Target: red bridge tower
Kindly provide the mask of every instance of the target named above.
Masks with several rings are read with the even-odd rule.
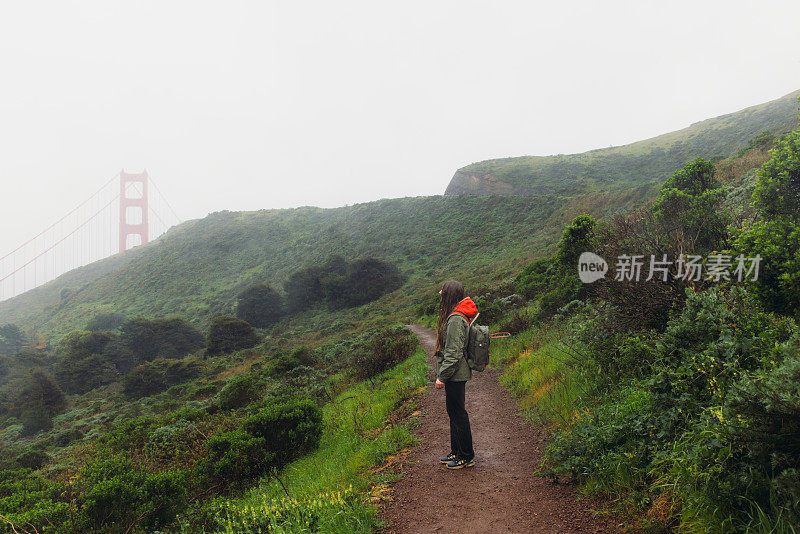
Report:
[[[119,238],[119,251],[121,252],[140,244],[144,244],[149,241],[148,228],[148,176],[146,170],[139,174],[127,174],[123,169],[120,174],[120,207]],[[138,240],[128,241],[128,236],[139,236]]]

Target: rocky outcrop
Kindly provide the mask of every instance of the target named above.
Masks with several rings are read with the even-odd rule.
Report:
[[[454,175],[446,189],[444,195],[463,195],[467,194],[472,195],[519,195],[528,194],[533,191],[528,188],[515,186],[504,181],[489,173],[477,173],[459,170]]]

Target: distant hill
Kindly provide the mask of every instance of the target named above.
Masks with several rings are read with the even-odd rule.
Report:
[[[634,207],[654,198],[661,183],[675,170],[699,155],[719,155],[737,151],[765,129],[780,132],[796,123],[795,100],[799,92],[773,102],[697,124],[685,130],[630,145],[569,156],[492,160],[464,168],[491,170],[492,176],[480,175],[473,192],[514,193],[514,196],[441,196],[388,199],[332,209],[310,207],[250,212],[216,212],[202,219],[185,222],[153,242],[68,273],[47,284],[0,303],[0,324],[13,323],[52,342],[70,330],[82,328],[97,314],[115,312],[127,317],[180,315],[203,329],[214,316],[233,313],[237,293],[253,283],[268,283],[279,289],[292,273],[338,254],[351,260],[369,255],[395,264],[407,279],[404,286],[372,303],[333,314],[322,311],[288,319],[282,330],[293,335],[312,337],[336,321],[354,328],[373,318],[410,319],[417,304],[435,295],[435,287],[449,277],[466,281],[470,293],[517,274],[531,260],[552,253],[564,227],[577,215],[586,214],[599,218]],[[735,205],[747,205],[753,182],[752,169],[767,159],[766,152],[761,149],[725,165]],[[462,169],[456,177],[471,175]]]
[[[488,160],[465,166],[456,172],[445,191],[445,195],[476,194],[480,195],[547,194],[563,194],[578,190],[589,192],[622,188],[662,179],[695,158],[720,159],[734,155],[760,133],[767,131],[777,134],[792,130],[798,123],[798,98],[800,90],[779,99],[693,124],[687,128],[642,141],[618,147],[598,149],[578,154],[546,156],[526,156]]]
[[[558,238],[565,222],[576,208],[573,195],[542,197],[533,195],[508,199],[429,197],[390,199],[331,209],[309,207],[251,212],[218,212],[199,220],[187,221],[151,243],[73,271],[49,283],[0,303],[0,324],[11,322],[53,341],[71,329],[82,328],[98,313],[117,312],[129,317],[179,315],[204,328],[212,316],[233,313],[236,294],[252,283],[267,282],[279,289],[291,273],[338,253],[349,259],[371,256],[396,264],[407,278],[405,287],[368,306],[381,307],[380,315],[410,312],[417,301],[449,276],[486,284],[514,274],[530,260],[548,252]],[[640,203],[651,191],[642,189],[594,203],[590,213],[599,216]],[[337,319],[361,311],[337,311]]]

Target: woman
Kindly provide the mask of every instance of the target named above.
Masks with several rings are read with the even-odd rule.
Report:
[[[451,450],[449,454],[439,460],[450,469],[457,469],[474,466],[474,455],[469,418],[465,406],[465,383],[472,378],[472,372],[464,355],[467,339],[468,322],[477,315],[477,309],[473,301],[468,297],[464,298],[464,290],[461,283],[453,280],[444,283],[440,292],[439,314],[437,326],[437,341],[436,346],[437,370],[436,389],[445,388],[446,407],[450,422],[450,434]]]

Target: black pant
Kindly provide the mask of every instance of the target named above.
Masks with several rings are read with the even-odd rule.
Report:
[[[447,380],[445,384],[446,407],[450,422],[451,452],[461,459],[472,460],[474,455],[471,430],[469,417],[465,407],[465,381],[451,381]]]

